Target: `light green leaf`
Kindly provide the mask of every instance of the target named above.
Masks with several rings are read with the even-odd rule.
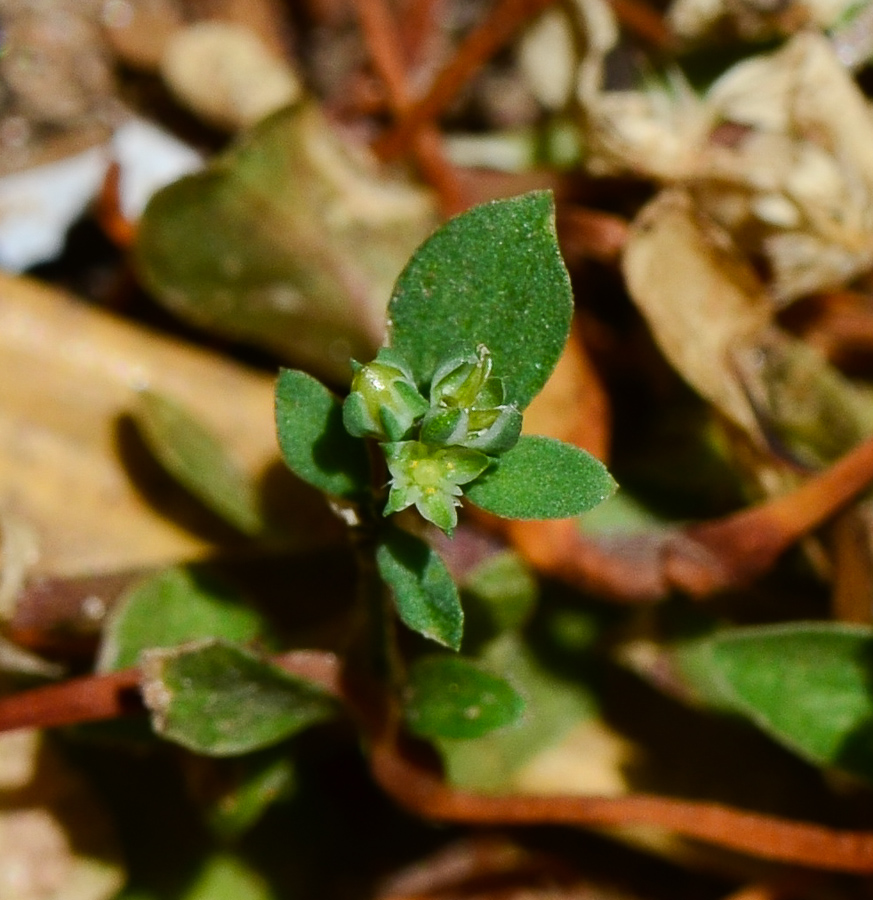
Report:
[[[203,171],[174,182],[153,196],[139,222],[134,258],[140,277],[161,303],[190,322],[237,340],[246,340],[276,351],[285,361],[341,383],[351,377],[349,358],[369,359],[382,341],[386,303],[398,274],[418,244],[430,233],[437,221],[431,194],[411,183],[387,178],[355,147],[348,147],[316,103],[302,103],[276,113],[247,131],[229,150],[214,157]]]
[[[506,403],[524,409],[547,381],[567,340],[572,312],[572,296],[569,279],[557,245],[552,197],[546,192],[535,192],[477,207],[443,225],[413,256],[398,280],[389,307],[390,345],[401,352],[409,362],[420,385],[426,385],[445,361],[474,352],[483,343],[493,355],[493,375],[503,379]]]
[[[495,465],[467,488],[465,492],[470,501],[489,512],[508,518],[527,519],[563,518],[578,515],[596,506],[616,491],[616,484],[602,463],[586,451],[558,440],[542,436],[522,436],[516,446],[498,458]]]
[[[365,443],[347,432],[343,424],[341,402],[321,382],[301,371],[284,369],[280,373],[276,390],[276,419],[279,444],[285,463],[301,479],[332,496],[359,499],[368,493],[370,481],[370,463]]]
[[[745,716],[778,741],[815,764],[845,769],[868,779],[873,779],[873,629],[832,623],[799,623],[724,631],[680,647],[676,657],[681,669],[703,698],[716,706]]]
[[[496,553],[477,565],[468,575],[462,586],[465,606],[469,618],[472,604],[485,627],[495,633],[522,627],[531,615],[538,598],[538,584],[531,570],[517,554],[509,550]]]
[[[276,802],[287,798],[293,793],[296,781],[294,764],[288,753],[288,747],[281,746],[230,761],[232,781],[218,794],[210,795],[206,816],[211,832],[224,842],[237,840],[260,820],[268,808]]]
[[[392,591],[399,616],[408,627],[426,637],[454,650],[460,647],[463,631],[463,613],[455,584],[439,555],[422,540],[398,529],[391,529],[377,549],[376,559],[380,575]]]
[[[227,853],[218,853],[209,857],[191,884],[186,889],[180,900],[275,900],[276,895],[270,888],[264,878],[247,863],[240,858]]]
[[[237,646],[220,641],[206,641],[169,649],[157,649],[144,652],[142,660],[144,701],[151,712],[153,727],[158,734],[195,752],[215,756],[230,756],[244,754],[276,743],[309,726],[330,717],[335,709],[333,700],[318,687],[286,672]]]
[[[217,438],[189,411],[170,398],[152,391],[142,391],[139,396],[134,418],[148,447],[165,469],[181,484],[213,511],[245,534],[254,535],[264,531],[266,527],[255,485],[243,470],[239,468]]]
[[[416,661],[410,671],[404,712],[409,729],[420,736],[434,738],[471,739],[477,738],[515,722],[524,711],[524,702],[518,693],[504,680],[471,661],[460,657],[439,655],[422,658]]]
[[[137,665],[142,651],[158,647],[173,647],[196,639],[219,638],[244,644],[267,632],[266,622],[259,613],[246,605],[236,592],[200,567],[174,567],[133,586],[118,602],[106,623],[98,663],[100,671],[113,671]]]

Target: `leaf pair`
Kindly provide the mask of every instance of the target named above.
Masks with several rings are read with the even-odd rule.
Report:
[[[284,460],[298,476],[331,495],[362,503],[371,494],[369,457],[365,445],[346,429],[392,442],[405,438],[424,409],[424,392],[431,388],[431,408],[449,415],[432,416],[430,433],[455,441],[454,433],[463,423],[465,440],[471,426],[455,413],[468,393],[472,413],[494,412],[494,422],[482,420],[479,431],[487,432],[504,409],[522,411],[546,383],[565,345],[572,315],[572,297],[568,277],[557,247],[551,198],[546,192],[537,192],[478,207],[442,226],[414,255],[397,282],[389,307],[389,346],[365,374],[356,376],[356,398],[346,409],[345,428],[341,402],[315,380],[298,371],[282,371],[277,388],[277,429]],[[600,462],[576,447],[542,437],[524,437],[500,456],[478,459],[480,471],[475,473],[469,453],[477,452],[474,433],[458,479],[430,472],[439,484],[424,484],[404,462],[410,450],[396,447],[389,456],[411,486],[390,500],[386,513],[414,503],[425,516],[449,532],[453,527],[458,484],[478,506],[497,515],[526,518],[568,517],[588,510],[614,492],[614,482]],[[482,358],[481,346],[488,349],[488,366],[464,368],[464,360]],[[500,400],[492,410],[476,406],[476,393]]]

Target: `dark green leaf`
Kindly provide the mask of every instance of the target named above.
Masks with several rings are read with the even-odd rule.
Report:
[[[572,312],[572,292],[556,239],[552,198],[547,192],[537,192],[477,207],[445,224],[415,253],[398,280],[389,308],[390,344],[407,358],[420,385],[427,384],[444,361],[475,352],[479,344],[484,344],[492,354],[494,375],[503,379],[506,403],[513,403],[523,410],[548,379],[567,340]]]
[[[689,681],[707,701],[747,717],[774,738],[815,764],[845,769],[873,780],[873,629],[830,623],[800,623],[726,631],[680,648],[676,658]]]
[[[320,382],[303,372],[295,370],[281,370],[276,391],[276,419],[279,444],[285,463],[301,479],[332,496],[357,500],[368,493],[370,480],[370,463],[365,443],[347,432],[343,424],[341,402]]]
[[[596,506],[615,491],[616,484],[602,463],[586,451],[558,440],[542,436],[522,436],[516,446],[498,458],[497,463],[466,489],[465,494],[471,501],[489,512],[508,518],[529,519],[563,518],[580,514]]]
[[[268,663],[239,647],[219,641],[209,641],[166,650],[151,650],[143,654],[143,697],[152,714],[153,727],[157,733],[198,753],[217,756],[239,755],[274,744],[315,723],[330,717],[334,711],[334,701],[319,688]]]
[[[217,438],[187,410],[169,398],[151,391],[142,391],[134,415],[142,435],[153,454],[170,474],[208,507],[245,534],[254,535],[266,530],[255,486],[243,471],[238,467]]]
[[[284,360],[340,382],[350,378],[349,358],[369,359],[382,340],[386,304],[394,282],[410,255],[436,224],[432,197],[413,184],[387,179],[341,139],[316,103],[302,103],[274,114],[245,133],[228,151],[215,157],[203,171],[174,182],[152,198],[138,224],[135,259],[140,275],[156,297],[176,314],[213,331],[265,346],[279,353]]]
[[[381,577],[390,586],[400,618],[409,628],[456,651],[460,646],[463,632],[463,614],[456,585],[439,555],[422,540],[398,529],[391,529],[376,551],[377,563]]]
[[[238,594],[213,576],[196,567],[178,567],[169,569],[134,586],[115,606],[105,627],[98,666],[102,671],[118,670],[138,664],[141,652],[155,647],[173,647],[196,639],[217,638],[244,643],[266,633],[266,623],[259,613],[245,605]]]
[[[467,659],[450,656],[432,656],[417,660],[410,672],[405,708],[406,721],[409,729],[420,736],[434,738],[475,739],[515,722],[524,711],[524,702],[520,696],[506,681]]]

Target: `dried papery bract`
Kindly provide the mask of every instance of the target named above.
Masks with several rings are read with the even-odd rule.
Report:
[[[873,166],[867,149],[873,141],[873,116],[864,97],[824,36],[802,31],[775,53],[752,57],[730,68],[702,97],[691,90],[677,70],[632,91],[606,91],[593,79],[581,93],[592,150],[588,166],[597,173],[628,173],[686,187],[700,213],[720,224],[731,236],[741,253],[766,258],[771,275],[767,286],[775,301],[784,304],[810,292],[836,288],[869,268],[873,260]]]
[[[744,264],[726,235],[697,211],[688,193],[678,190],[662,193],[641,212],[633,226],[623,255],[623,269],[631,296],[645,318],[662,352],[682,377],[725,416],[756,437],[760,430],[745,392],[731,362],[731,354],[736,348],[753,344],[772,317],[772,306],[752,270]]]

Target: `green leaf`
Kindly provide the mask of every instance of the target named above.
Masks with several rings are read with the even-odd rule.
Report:
[[[180,900],[275,900],[276,895],[262,876],[245,861],[228,853],[218,853],[211,856],[204,864],[193,881],[184,892]]]
[[[547,381],[567,340],[572,312],[572,295],[569,279],[557,245],[552,197],[546,192],[536,192],[479,206],[446,223],[416,251],[397,282],[389,307],[389,343],[409,360],[419,385],[427,384],[444,361],[475,352],[479,344],[484,344],[493,356],[493,373],[503,379],[506,403],[524,409]]]
[[[422,658],[414,663],[410,672],[404,712],[409,729],[418,736],[433,738],[474,739],[515,722],[524,712],[524,702],[519,694],[504,680],[471,661],[459,657],[439,655]]]
[[[815,764],[840,768],[873,780],[873,629],[832,623],[800,623],[724,631],[680,647],[676,654],[680,668],[706,701],[718,707],[744,715],[772,737]]]
[[[508,518],[527,519],[563,518],[578,515],[596,506],[616,491],[616,484],[604,465],[589,453],[567,443],[543,436],[522,436],[516,446],[498,458],[495,465],[467,488],[465,492],[470,501],[491,513]]]
[[[369,359],[382,341],[386,302],[400,270],[437,223],[432,196],[416,185],[385,177],[355,148],[346,145],[316,103],[302,103],[276,113],[247,131],[229,150],[214,157],[204,170],[174,182],[153,196],[139,222],[134,257],[140,277],[160,302],[185,319],[209,330],[272,349],[285,361],[341,383],[350,379],[349,358]]]
[[[158,647],[173,647],[196,639],[219,638],[244,644],[267,632],[266,622],[259,613],[245,604],[236,592],[201,568],[193,567],[173,567],[135,585],[120,600],[113,610],[105,626],[98,664],[100,671],[113,671],[137,665],[142,651]]]
[[[399,616],[408,627],[426,637],[454,650],[460,647],[463,631],[463,612],[455,583],[438,554],[421,539],[398,529],[391,529],[377,549],[376,558],[380,575],[392,591]]]
[[[470,790],[491,791],[505,791],[511,787],[513,774],[539,753],[555,745],[575,726],[592,718],[597,713],[597,702],[592,691],[580,683],[557,676],[543,666],[525,645],[518,634],[506,633],[490,643],[482,657],[482,662],[493,672],[506,678],[523,698],[525,706],[523,716],[512,727],[495,731],[475,740],[438,739],[436,743],[444,762],[449,781],[455,786]]]
[[[206,816],[211,832],[224,842],[237,840],[260,820],[268,808],[276,802],[288,798],[294,791],[296,780],[294,763],[289,757],[287,746],[282,745],[257,754],[248,754],[244,757],[222,762],[231,766],[232,782],[217,794],[213,785]],[[213,765],[219,765],[218,761],[213,760]]]
[[[239,755],[274,744],[311,725],[330,717],[335,709],[333,700],[319,688],[264,661],[254,654],[223,641],[207,641],[170,649],[149,650],[143,654],[143,698],[152,715],[153,727],[158,734],[198,753],[215,756]]]
[[[521,628],[530,617],[538,600],[538,584],[532,572],[517,554],[509,550],[496,553],[477,565],[467,576],[462,586],[465,606],[469,621],[472,605],[482,625],[494,633]]]
[[[285,463],[301,479],[330,495],[350,499],[359,499],[368,494],[370,481],[370,464],[365,442],[348,434],[343,424],[341,403],[321,382],[301,371],[284,369],[280,372],[276,392],[276,419],[279,444]]]
[[[134,418],[147,445],[156,458],[173,477],[213,511],[245,534],[254,535],[264,531],[266,527],[255,485],[236,464],[216,437],[186,409],[168,397],[147,390],[140,393]]]

